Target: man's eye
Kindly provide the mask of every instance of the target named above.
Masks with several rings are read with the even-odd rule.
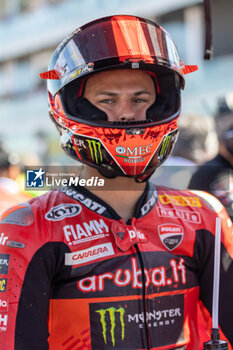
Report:
[[[109,99],[103,99],[105,100],[101,100],[100,103],[107,104],[109,104],[113,103],[113,100]]]
[[[148,102],[146,100],[141,98],[138,98],[133,101],[136,103],[141,103]]]

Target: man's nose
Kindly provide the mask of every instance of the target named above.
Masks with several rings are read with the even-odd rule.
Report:
[[[132,105],[130,101],[128,101],[123,103],[122,104],[121,109],[119,115],[119,120],[122,121],[128,121],[135,120],[135,112]]]

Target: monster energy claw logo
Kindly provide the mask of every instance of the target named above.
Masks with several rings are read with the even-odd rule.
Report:
[[[109,314],[110,324],[110,329],[111,339],[113,347],[115,347],[116,340],[115,339],[116,318],[116,313],[119,313],[120,322],[121,326],[121,337],[122,341],[124,340],[125,336],[125,328],[124,317],[125,309],[121,307],[117,309],[113,307],[109,307],[111,308],[96,310],[96,312],[100,314],[100,320],[102,327],[102,333],[105,344],[107,344],[107,326],[106,317],[107,313]]]
[[[103,159],[101,148],[101,143],[97,141],[93,140],[87,140],[89,147],[92,159],[94,161],[98,164],[100,160],[101,163]]]
[[[162,145],[161,149],[159,153],[159,158],[162,159],[164,158],[168,150],[168,149],[172,135],[167,135],[169,136],[165,137],[162,143]]]

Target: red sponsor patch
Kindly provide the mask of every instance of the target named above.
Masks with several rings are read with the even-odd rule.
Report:
[[[185,221],[194,223],[198,224],[201,223],[201,218],[200,213],[193,211],[188,211],[188,210],[164,208],[158,207],[160,208],[157,208],[158,215],[161,217],[180,218]]]
[[[117,246],[121,251],[125,251],[129,250],[132,246],[138,243],[142,243],[147,242],[147,238],[144,233],[140,230],[131,225],[131,226],[117,222],[113,222],[111,226],[111,230],[115,239],[115,242]]]
[[[40,73],[40,77],[43,79],[44,79],[48,80],[46,79],[59,80],[61,78],[61,74],[56,70],[52,69],[54,70],[47,71],[42,73]]]
[[[9,307],[9,303],[8,299],[4,298],[1,298],[0,301],[0,312],[7,312]]]
[[[100,244],[86,249],[71,253],[66,253],[65,256],[65,265],[79,265],[87,263],[91,261],[95,261],[102,258],[109,256],[114,255],[114,250],[112,244],[113,243],[103,243],[105,244]]]

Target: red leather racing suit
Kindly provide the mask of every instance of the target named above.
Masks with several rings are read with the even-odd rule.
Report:
[[[111,207],[83,187],[71,187],[53,191],[12,208],[1,214],[0,238],[0,348],[6,350],[91,350],[180,349],[194,350],[203,348],[200,339],[206,339],[199,327],[198,309],[200,305],[209,328],[211,328],[212,291],[213,277],[215,223],[217,215],[222,218],[221,271],[220,302],[220,320],[221,336],[233,344],[233,263],[233,243],[231,222],[221,204],[213,197],[206,193],[197,194],[189,191],[177,191],[148,184],[139,201],[133,219],[126,224]]]

